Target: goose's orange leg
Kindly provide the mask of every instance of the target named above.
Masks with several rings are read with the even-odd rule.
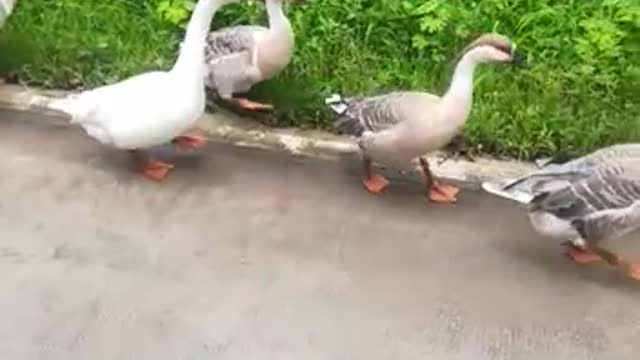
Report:
[[[236,101],[239,106],[244,109],[252,111],[256,111],[271,110],[273,109],[273,105],[269,104],[264,104],[257,102],[252,101],[245,98],[237,98]]]
[[[454,203],[458,201],[456,197],[460,190],[458,187],[448,185],[444,185],[436,182],[430,169],[428,161],[425,158],[419,157],[420,163],[423,170],[423,175],[425,180],[425,184],[428,196],[431,201],[438,203]]]
[[[568,242],[567,244],[568,248],[565,253],[565,255],[575,262],[583,265],[590,264],[596,262],[603,261],[602,257],[590,249],[586,247],[575,246],[575,244]]]
[[[627,275],[635,280],[636,280],[640,281],[640,265],[636,264],[630,264],[627,271]]]
[[[634,280],[640,280],[640,265],[628,263],[629,262],[623,260],[617,255],[601,247],[592,245],[583,247],[570,244],[570,246],[566,253],[573,260],[580,264],[588,264],[604,260],[610,265],[615,267]]]
[[[192,135],[182,135],[175,138],[172,142],[176,147],[180,151],[186,151],[193,150],[201,148],[205,146],[208,141],[203,137]]]
[[[372,163],[370,159],[365,157],[363,160],[363,167],[365,178],[364,176],[363,184],[366,190],[373,194],[379,195],[382,194],[389,184],[389,181],[381,175],[373,174]]]
[[[630,263],[622,259],[617,255],[609,251],[598,246],[593,245],[590,249],[598,255],[609,264],[616,267],[626,275],[636,280],[640,280],[640,265]]]
[[[143,176],[151,180],[156,181],[161,181],[165,179],[170,170],[174,169],[174,165],[160,161],[156,160],[150,159],[143,154],[140,150],[132,150],[130,152],[134,160],[138,166]]]

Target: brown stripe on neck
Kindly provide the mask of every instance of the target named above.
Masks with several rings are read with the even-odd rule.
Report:
[[[510,55],[513,49],[511,41],[506,37],[499,34],[492,33],[488,34],[485,34],[481,36],[474,41],[469,45],[462,51],[461,56],[474,49],[481,46],[491,46],[505,53]]]

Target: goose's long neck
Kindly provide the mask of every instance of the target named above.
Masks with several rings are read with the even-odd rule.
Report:
[[[471,108],[473,96],[473,84],[474,72],[477,62],[471,53],[466,53],[461,59],[456,66],[449,88],[443,97],[443,102],[446,108],[451,110],[451,115],[457,120],[464,122],[468,116]]]
[[[186,33],[179,56],[171,72],[179,72],[181,76],[189,74],[189,77],[195,76],[203,80],[205,71],[204,58],[205,41],[209,30],[211,21],[215,13],[221,7],[217,0],[199,0],[193,12],[187,27]]]
[[[292,31],[290,22],[286,16],[283,9],[283,0],[267,0],[266,4],[270,30],[275,33],[288,33]]]

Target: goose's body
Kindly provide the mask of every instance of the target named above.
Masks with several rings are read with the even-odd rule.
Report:
[[[214,90],[223,99],[228,101],[233,100],[234,93],[243,93],[248,91],[256,84],[262,81],[270,79],[279,74],[290,63],[294,50],[295,45],[292,27],[283,10],[283,0],[265,0],[269,19],[269,27],[249,25],[224,28],[210,33],[207,38],[205,53],[207,71],[205,83],[208,88]],[[235,99],[240,106],[250,110],[267,109],[272,106],[249,101],[243,98]]]
[[[440,202],[455,202],[456,188],[435,183],[427,162],[423,155],[446,146],[462,130],[471,110],[473,94],[473,76],[476,65],[485,62],[514,62],[523,60],[521,55],[515,52],[509,40],[499,35],[484,35],[469,46],[457,65],[449,89],[442,97],[424,92],[397,92],[371,97],[360,97],[344,99],[337,94],[325,100],[339,116],[336,123],[337,127],[356,137],[364,158],[365,176],[364,185],[370,192],[377,193],[382,192],[389,182],[378,175],[372,175],[371,162],[375,161],[392,165],[404,166],[418,157],[423,168],[430,200]]]
[[[337,126],[357,138],[358,144],[365,156],[383,163],[400,167],[406,166],[410,161],[427,153],[444,147],[463,127],[471,106],[470,98],[459,97],[455,100],[461,100],[461,107],[448,107],[447,102],[443,102],[443,98],[432,94],[420,92],[394,92],[384,95],[366,98],[358,98],[346,99],[341,101],[345,108],[338,121]]]
[[[103,144],[126,150],[144,149],[169,142],[191,126],[202,114],[204,107],[204,93],[195,89],[187,89],[182,82],[167,72],[150,72],[129,78],[121,82],[87,91],[70,97],[59,103],[66,111],[72,114],[71,122],[82,126],[88,134]],[[177,92],[178,87],[188,91]]]
[[[154,71],[135,76],[120,82],[79,93],[54,102],[51,106],[72,115],[72,122],[82,126],[87,134],[104,144],[124,150],[132,151],[136,159],[140,161],[144,175],[157,180],[164,178],[172,165],[157,161],[147,161],[140,156],[140,150],[171,142],[183,149],[191,149],[203,146],[204,140],[195,137],[183,135],[203,114],[205,107],[204,78],[204,42],[212,18],[216,10],[224,4],[240,0],[199,0],[192,15],[178,60],[170,71]]]
[[[602,258],[615,265],[623,264],[626,271],[635,277],[640,277],[639,269],[620,261],[618,257],[601,248],[600,244],[603,240],[619,238],[640,228],[640,144],[622,144],[605,148],[581,158],[560,165],[552,164],[537,172],[509,182],[489,182],[482,184],[485,190],[496,195],[514,200],[525,205],[532,225],[540,234],[564,242],[569,242],[573,245],[568,254],[578,262],[588,262]]]

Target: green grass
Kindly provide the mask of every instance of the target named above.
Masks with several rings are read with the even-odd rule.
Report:
[[[640,141],[640,3],[636,0],[485,0],[481,1],[441,0],[321,0],[287,8],[296,32],[297,46],[294,61],[281,76],[254,88],[255,99],[275,102],[277,109],[273,124],[329,128],[333,117],[325,108],[323,98],[334,92],[350,94],[374,94],[393,89],[420,89],[440,93],[446,89],[458,51],[480,33],[494,31],[510,36],[528,56],[529,69],[517,69],[502,65],[484,65],[477,71],[474,108],[466,130],[467,143],[494,154],[530,158],[560,152],[581,154],[607,144],[625,141]],[[109,2],[96,0],[22,0],[0,35],[0,70],[13,72],[24,82],[49,87],[93,86],[110,82],[149,68],[169,68],[173,61],[191,0],[113,0]],[[227,8],[214,22],[214,27],[230,24],[265,21],[263,6],[256,1],[246,1],[241,5]]]
[[[155,10],[151,3],[132,0],[126,1],[74,0],[50,0],[18,1],[14,12],[7,22],[6,27],[0,30],[0,70],[16,74],[22,80],[30,84],[48,87],[94,86],[113,81],[149,69],[171,67],[178,40],[175,28],[155,15]]]

